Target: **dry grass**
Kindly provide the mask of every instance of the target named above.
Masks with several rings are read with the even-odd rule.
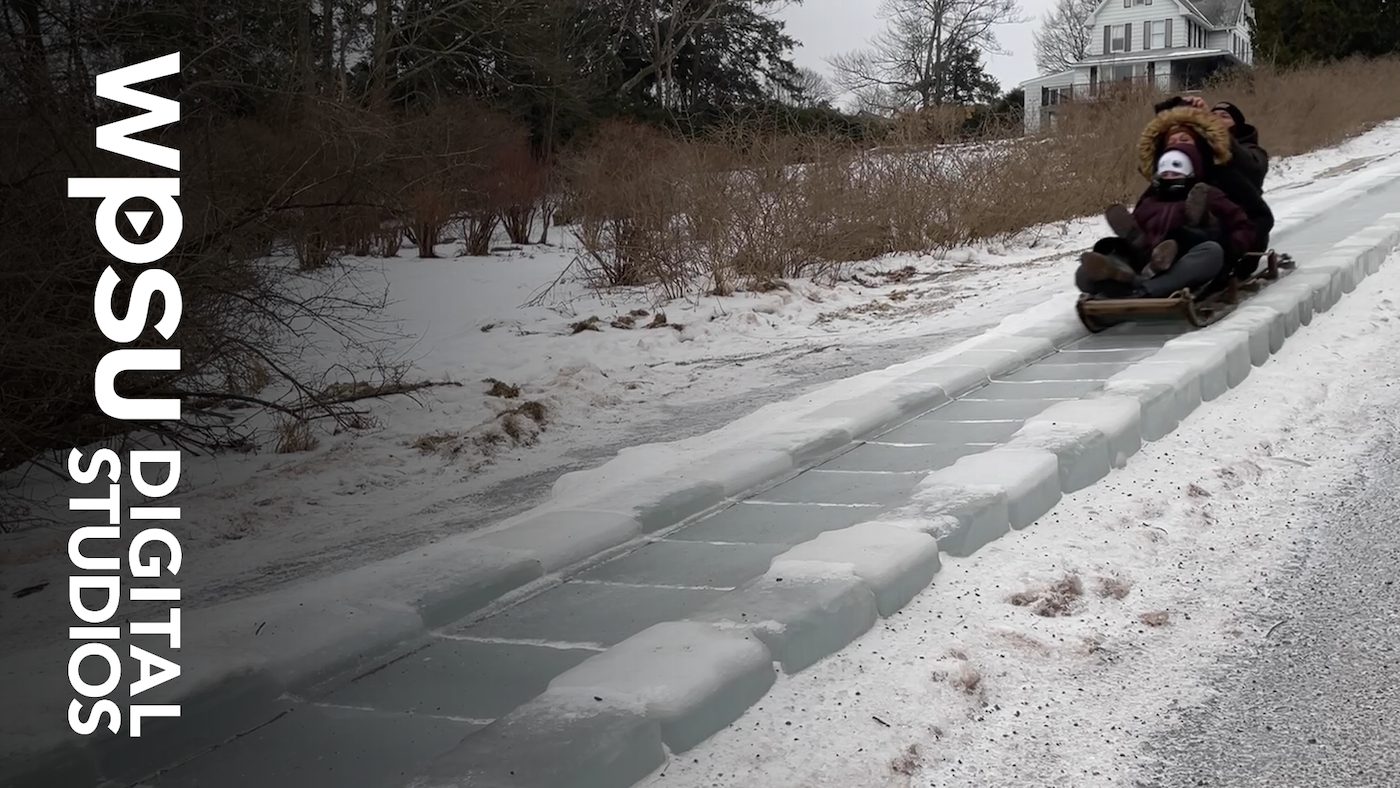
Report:
[[[944,666],[933,671],[931,675],[932,680],[939,683],[945,682],[963,694],[979,702],[985,700],[985,691],[982,674],[973,664],[966,653],[958,649],[951,649],[947,655],[952,664],[945,662]]]
[[[1067,574],[1066,576],[1045,588],[1026,591],[1015,594],[1009,599],[1013,605],[1029,608],[1038,615],[1045,617],[1056,617],[1068,615],[1073,611],[1073,606],[1083,595],[1083,585],[1081,580],[1076,574]]]
[[[444,446],[461,439],[457,434],[446,432],[440,432],[421,436],[412,443],[413,447],[424,454],[432,454],[437,452]]]
[[[979,671],[967,662],[963,662],[956,675],[952,677],[951,683],[965,694],[971,696],[976,696],[981,686],[982,677]]]
[[[1121,600],[1127,597],[1131,590],[1131,584],[1123,579],[1115,577],[1102,577],[1097,580],[1097,591],[1100,597]]]
[[[729,293],[792,277],[831,278],[850,262],[898,252],[931,252],[1011,236],[1029,227],[1098,213],[1110,203],[1133,199],[1144,185],[1135,168],[1135,141],[1161,94],[1145,90],[1129,90],[1066,111],[1053,135],[969,145],[919,146],[910,142],[940,137],[922,126],[940,119],[926,118],[894,125],[890,147],[864,152],[837,141],[811,137],[759,138],[732,133],[690,143],[646,128],[621,124],[611,126],[574,154],[568,167],[570,213],[585,251],[582,262],[599,286],[654,285],[670,298],[693,292]],[[1223,78],[1204,92],[1207,102],[1227,98],[1243,108],[1272,157],[1292,155],[1332,145],[1400,114],[1400,92],[1374,88],[1400,81],[1400,59],[1349,62],[1289,71],[1263,67]]]
[[[1247,120],[1260,129],[1262,143],[1272,156],[1290,156],[1336,144],[1377,124],[1400,116],[1400,92],[1377,87],[1397,84],[1400,79],[1400,57],[1375,60],[1351,60],[1323,67],[1283,70],[1261,67],[1228,80],[1208,92],[1208,102],[1227,98],[1247,110]]]
[[[519,397],[521,393],[521,388],[517,385],[509,384],[494,378],[490,378],[483,381],[491,387],[486,391],[487,396],[495,397],[505,399],[514,399]]]
[[[1152,627],[1161,627],[1166,625],[1169,621],[1169,614],[1164,611],[1152,611],[1144,613],[1139,617],[1141,622]]]
[[[299,419],[288,419],[279,422],[275,429],[275,440],[274,451],[279,454],[300,453],[314,450],[320,443],[313,433],[309,422]]]
[[[525,400],[514,407],[501,410],[488,420],[465,432],[442,431],[420,436],[411,443],[412,447],[424,454],[438,454],[448,457],[458,457],[470,448],[475,451],[467,453],[471,462],[482,463],[491,458],[504,448],[535,445],[548,424],[548,407],[539,401]],[[520,388],[493,379],[485,382],[492,384],[492,389],[486,394],[502,399],[519,400]]]
[[[906,777],[912,777],[919,769],[922,762],[922,754],[918,744],[911,744],[898,756],[891,761],[890,768],[894,774]]]

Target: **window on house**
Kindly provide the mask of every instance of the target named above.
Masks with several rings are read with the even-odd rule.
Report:
[[[1125,25],[1111,25],[1110,48],[1110,52],[1122,52],[1126,50]]]
[[[1166,48],[1167,44],[1166,39],[1166,32],[1168,23],[1165,19],[1148,23],[1150,32],[1149,47],[1153,49],[1159,49]]]

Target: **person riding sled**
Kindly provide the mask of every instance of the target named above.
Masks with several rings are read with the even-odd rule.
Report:
[[[1207,111],[1218,119],[1229,131],[1231,151],[1229,166],[1247,178],[1261,193],[1269,168],[1269,157],[1267,151],[1260,146],[1257,128],[1246,122],[1243,112],[1231,102],[1221,101],[1208,108],[1204,100],[1196,96],[1175,96],[1155,105],[1154,112],[1159,113],[1181,106],[1188,106]]]
[[[1192,104],[1184,104],[1160,112],[1145,127],[1139,140],[1140,169],[1145,177],[1151,178],[1154,165],[1161,153],[1171,146],[1192,146],[1199,152],[1202,166],[1196,171],[1199,179],[1217,188],[1247,215],[1254,229],[1254,240],[1244,252],[1261,253],[1267,251],[1271,231],[1274,225],[1274,217],[1259,188],[1251,178],[1249,166],[1236,160],[1234,154],[1241,146],[1232,139],[1230,130],[1218,116]],[[1261,261],[1254,257],[1242,255],[1227,261],[1236,277],[1245,277],[1253,273]]]
[[[1112,205],[1105,214],[1117,237],[1101,240],[1092,251],[1083,253],[1075,282],[1084,293],[1120,298],[1168,296],[1184,288],[1199,290],[1214,281],[1229,260],[1234,260],[1252,245],[1255,232],[1246,214],[1219,189],[1202,181],[1203,163],[1199,149],[1192,145],[1170,145],[1157,157],[1151,182],[1130,213],[1124,205]]]

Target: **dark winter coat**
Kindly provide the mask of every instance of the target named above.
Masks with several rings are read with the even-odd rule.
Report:
[[[1235,160],[1236,149],[1248,153],[1248,148],[1234,139],[1229,129],[1209,112],[1185,104],[1159,112],[1146,126],[1140,136],[1138,148],[1140,170],[1147,179],[1152,177],[1157,159],[1166,147],[1167,131],[1176,126],[1183,126],[1190,130],[1203,159],[1204,181],[1224,192],[1226,197],[1247,215],[1254,227],[1258,241],[1266,241],[1274,223],[1274,216],[1262,196],[1261,186],[1253,180],[1250,173],[1259,171],[1257,165],[1251,166],[1255,160],[1244,162]],[[1244,251],[1263,251],[1251,248]]]
[[[1168,238],[1179,243],[1179,253],[1183,254],[1197,244],[1212,237],[1223,237],[1227,261],[1234,261],[1250,249],[1255,233],[1253,225],[1246,214],[1217,187],[1210,186],[1207,204],[1207,215],[1214,219],[1219,229],[1218,233],[1185,227],[1185,197],[1194,179],[1176,182],[1177,186],[1170,190],[1164,188],[1163,182],[1155,179],[1139,199],[1132,215],[1143,232],[1146,246],[1150,249]],[[1181,148],[1190,157],[1197,172],[1203,167],[1199,151]]]
[[[1266,150],[1259,145],[1257,129],[1250,124],[1238,124],[1230,127],[1232,158],[1231,156],[1232,167],[1245,176],[1262,192],[1264,183],[1269,167],[1269,158]]]

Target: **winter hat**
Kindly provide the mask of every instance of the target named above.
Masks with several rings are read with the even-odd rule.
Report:
[[[1169,127],[1166,131],[1162,138],[1166,139],[1178,133],[1185,133],[1189,135],[1194,139],[1197,137],[1197,131],[1192,127],[1183,123],[1179,123]]]
[[[1196,175],[1198,168],[1197,156],[1192,156],[1183,146],[1173,146],[1165,151],[1158,159],[1156,171],[1159,176],[1168,173],[1176,173],[1189,178]]]
[[[1222,110],[1228,114],[1236,125],[1241,126],[1245,125],[1245,119],[1243,113],[1236,106],[1229,102],[1222,101],[1218,103],[1212,108],[1211,112]]]

